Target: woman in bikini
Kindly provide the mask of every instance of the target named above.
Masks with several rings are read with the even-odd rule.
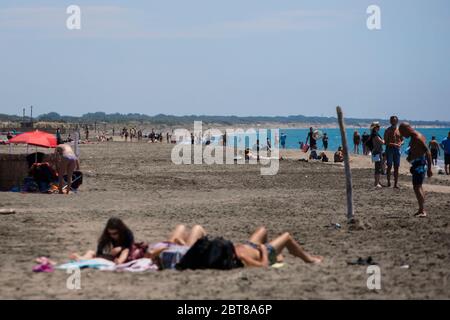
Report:
[[[260,227],[252,234],[249,240],[242,244],[236,244],[234,245],[237,258],[243,263],[245,267],[267,267],[283,260],[281,253],[285,247],[288,249],[289,253],[296,257],[300,258],[307,263],[320,263],[324,257],[312,255],[305,251],[293,238],[290,234],[286,232],[268,243],[268,234],[265,227]]]
[[[66,193],[68,195],[71,188],[72,182],[72,175],[75,170],[79,170],[79,162],[77,157],[70,146],[67,144],[61,144],[56,147],[55,153],[56,155],[56,168],[58,173],[59,185],[59,193],[63,194],[64,179],[64,175],[67,174],[67,183],[68,181]]]

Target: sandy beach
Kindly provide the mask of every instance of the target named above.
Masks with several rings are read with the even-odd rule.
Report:
[[[349,230],[346,223],[345,183],[343,165],[297,161],[305,155],[293,150],[280,152],[287,160],[281,161],[278,175],[261,177],[258,165],[174,165],[170,159],[172,145],[164,144],[109,142],[81,146],[81,169],[84,174],[84,182],[78,193],[70,196],[0,192],[0,209],[16,209],[16,214],[0,215],[0,299],[287,299],[450,299],[450,293],[450,216],[450,177],[437,175],[426,180],[428,219],[413,218],[416,205],[406,162],[402,166],[399,190],[373,188],[373,170],[367,157],[352,157],[353,178],[356,216],[365,224],[365,230]],[[46,255],[60,263],[68,261],[69,253],[94,248],[106,220],[112,216],[121,217],[133,231],[137,240],[151,242],[162,241],[176,224],[202,224],[211,235],[219,235],[234,241],[244,241],[257,226],[265,225],[272,237],[288,230],[309,252],[325,256],[321,265],[308,265],[285,252],[285,264],[282,268],[239,269],[228,271],[157,271],[141,273],[115,273],[93,270],[82,270],[81,290],[66,289],[67,274],[61,270],[50,273],[33,273],[34,258]],[[381,269],[381,290],[369,290],[366,285],[367,278],[366,267],[347,265],[347,261],[369,256],[378,262]],[[329,228],[332,223],[341,223],[342,229]],[[0,153],[8,153],[8,147],[0,146]]]

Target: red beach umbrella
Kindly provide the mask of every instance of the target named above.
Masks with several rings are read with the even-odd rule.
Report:
[[[35,146],[50,148],[55,148],[57,145],[57,141],[55,135],[46,132],[35,130],[36,131],[22,133],[9,140],[9,143],[34,145]]]

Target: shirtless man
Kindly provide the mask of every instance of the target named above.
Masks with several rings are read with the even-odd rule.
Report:
[[[401,123],[399,129],[399,131],[402,137],[411,138],[409,146],[410,147],[407,159],[411,164],[412,181],[415,194],[419,205],[419,209],[415,216],[422,217],[426,217],[427,214],[424,208],[425,200],[425,195],[422,186],[426,173],[430,179],[433,175],[431,167],[432,165],[431,154],[427,146],[425,137],[411,127],[409,123]]]
[[[388,187],[392,186],[391,185],[391,174],[392,166],[394,166],[394,188],[398,188],[398,179],[400,163],[401,153],[401,145],[403,144],[403,140],[397,127],[398,123],[398,116],[391,116],[390,121],[391,127],[387,128],[384,134],[384,140],[386,145],[387,167],[387,177]]]
[[[290,254],[300,258],[307,263],[320,263],[324,258],[320,256],[315,256],[308,253],[295,241],[289,233],[284,233],[268,243],[267,231],[265,227],[260,227],[252,235],[249,240],[243,244],[236,244],[234,245],[237,258],[243,263],[245,267],[266,267],[281,261],[283,260],[281,253],[284,248],[287,248]]]
[[[431,153],[432,158],[432,162],[434,166],[437,166],[438,158],[440,155],[440,147],[438,142],[437,141],[435,136],[432,136],[432,138],[428,145],[429,148]]]

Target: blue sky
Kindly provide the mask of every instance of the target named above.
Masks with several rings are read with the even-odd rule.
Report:
[[[94,111],[155,114],[262,115],[335,115],[335,105],[342,105],[346,117],[387,117],[394,113],[403,118],[418,120],[450,120],[450,2],[446,0],[415,1],[393,0],[342,0],[336,1],[298,0],[226,0],[90,1],[82,0],[60,1],[20,1],[1,0],[0,5],[0,113],[21,114],[23,107],[33,105],[35,114],[55,111],[63,114],[78,115]],[[371,31],[366,28],[367,6],[375,4],[381,8],[382,30]],[[81,30],[67,30],[66,25],[66,7],[72,4],[81,6]]]

